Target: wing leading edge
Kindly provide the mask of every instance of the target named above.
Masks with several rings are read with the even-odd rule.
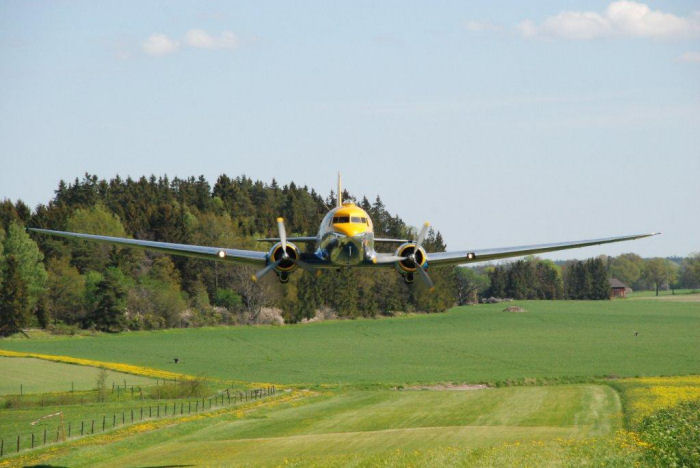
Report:
[[[427,253],[427,261],[429,265],[438,265],[461,264],[480,262],[505,258],[523,256],[568,249],[618,242],[643,238],[660,234],[662,233],[649,233],[645,234],[641,234],[575,241],[545,244],[487,249],[477,250]]]
[[[46,229],[28,228],[29,231],[69,238],[82,239],[131,247],[149,249],[171,254],[214,260],[218,260],[255,265],[265,265],[267,261],[267,252],[244,250],[204,246],[180,244],[97,235],[50,230]]]

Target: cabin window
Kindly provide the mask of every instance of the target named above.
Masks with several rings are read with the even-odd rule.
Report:
[[[369,225],[368,219],[365,217],[361,217],[362,224],[363,223],[364,223],[368,225]]]
[[[350,222],[350,218],[347,216],[339,216],[333,218],[333,224],[348,223]]]

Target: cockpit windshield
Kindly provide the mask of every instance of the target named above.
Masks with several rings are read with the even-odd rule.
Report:
[[[337,224],[354,223],[368,224],[368,220],[366,217],[352,216],[334,216],[332,222],[333,224]]]

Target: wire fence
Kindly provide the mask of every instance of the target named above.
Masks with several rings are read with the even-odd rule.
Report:
[[[133,407],[119,411],[114,411],[101,415],[102,418],[63,422],[63,413],[59,412],[40,418],[57,417],[61,418],[54,431],[44,424],[43,430],[33,431],[29,433],[18,433],[15,439],[0,438],[0,457],[18,453],[24,450],[32,449],[50,444],[92,435],[148,420],[155,420],[214,410],[275,395],[277,390],[274,385],[242,391],[228,388],[212,396],[193,399],[189,398],[173,402],[151,404],[138,407]]]

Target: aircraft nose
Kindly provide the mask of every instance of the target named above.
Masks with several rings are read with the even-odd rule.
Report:
[[[365,224],[355,223],[344,223],[342,224],[335,224],[334,228],[336,232],[343,234],[348,237],[354,237],[365,232],[366,228]]]

